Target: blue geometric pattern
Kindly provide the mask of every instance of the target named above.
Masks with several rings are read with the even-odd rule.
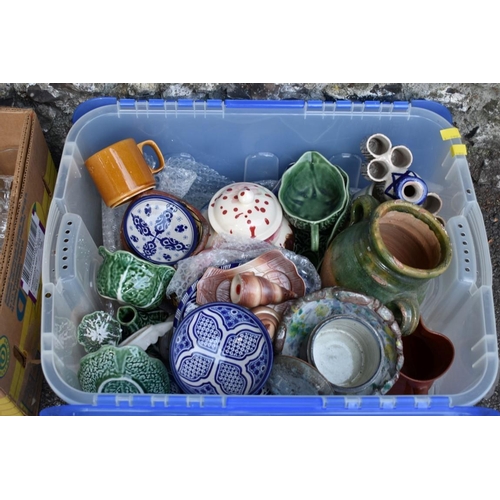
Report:
[[[127,210],[124,218],[123,231],[127,243],[133,252],[139,256],[151,262],[172,264],[188,256],[194,249],[198,241],[198,230],[191,214],[187,209],[169,198],[156,195],[150,197],[142,198],[132,203]]]
[[[183,359],[179,370],[179,374],[183,377],[193,382],[200,380],[202,378],[206,377],[211,369],[215,359],[198,353],[195,353],[191,356]]]
[[[192,392],[196,394],[209,395],[213,395],[217,394],[217,392],[213,385],[207,383],[202,385],[195,388],[194,388]]]
[[[248,370],[253,378],[256,385],[260,384],[267,379],[266,373],[270,372],[269,371],[268,360],[269,355],[268,350],[269,349],[266,343],[263,348],[259,357],[253,361],[248,364]]]
[[[210,393],[223,394],[256,394],[262,389],[271,371],[273,357],[271,340],[265,328],[248,309],[229,303],[210,303],[198,307],[182,319],[174,332],[171,344],[170,361],[172,372],[180,387],[187,393],[206,394]]]
[[[215,353],[218,349],[222,336],[221,332],[217,327],[216,321],[212,318],[202,313],[192,324],[193,334],[198,341],[198,345],[203,348]]]
[[[246,386],[246,381],[242,375],[242,371],[240,367],[231,363],[224,362],[220,362],[216,372],[215,380],[220,385],[224,393],[229,394],[243,394]]]
[[[262,338],[261,335],[248,331],[242,331],[237,334],[228,336],[225,343],[222,351],[225,356],[235,359],[243,359],[256,351],[259,342]]]
[[[189,350],[193,348],[193,343],[187,334],[188,333],[184,331],[175,337],[175,341],[171,343],[172,347],[171,348],[176,358],[184,351]]]

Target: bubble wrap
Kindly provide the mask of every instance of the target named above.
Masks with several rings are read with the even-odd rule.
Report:
[[[120,230],[123,217],[128,206],[128,202],[115,208],[109,208],[102,200],[102,228],[103,246],[107,249],[112,252],[123,249],[120,237]]]
[[[164,169],[154,176],[156,183],[156,189],[167,192],[179,198],[184,198],[197,178],[197,174],[195,172],[179,167],[171,168],[167,161],[167,164]]]
[[[213,241],[213,246],[197,255],[190,257],[179,262],[177,270],[169,284],[166,293],[168,297],[175,296],[180,299],[192,283],[201,277],[209,266],[219,266],[234,262],[244,263],[251,260],[268,251],[278,248],[290,260],[295,264],[300,276],[304,279],[306,286],[306,294],[319,290],[321,286],[321,280],[312,263],[306,258],[288,250],[276,247],[264,241],[225,234],[218,234]]]
[[[208,204],[214,194],[220,189],[235,181],[220,174],[215,170],[203,164],[197,162],[190,154],[183,153],[169,157],[166,163],[168,167],[181,168],[193,172],[197,175],[196,179],[187,193],[183,198],[190,204],[200,210]]]

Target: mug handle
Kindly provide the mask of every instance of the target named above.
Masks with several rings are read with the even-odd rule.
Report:
[[[420,317],[419,307],[415,302],[405,299],[397,299],[386,306],[395,314],[398,325],[399,324],[402,336],[407,336],[414,332],[418,325]]]
[[[160,166],[155,169],[152,170],[152,173],[155,174],[159,172],[164,168],[165,164],[164,158],[162,154],[160,149],[154,141],[150,140],[146,140],[136,145],[140,149],[141,153],[143,152],[143,148],[145,145],[149,145],[155,152],[157,156],[160,161]]]
[[[311,250],[315,252],[318,250],[319,246],[319,225],[317,224],[313,224],[315,225],[311,225]]]
[[[349,226],[356,224],[358,222],[365,221],[369,219],[376,208],[378,207],[379,203],[373,196],[369,195],[363,195],[354,199],[352,203],[351,208]]]

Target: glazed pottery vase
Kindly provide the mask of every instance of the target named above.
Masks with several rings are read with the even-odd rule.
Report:
[[[99,393],[168,394],[170,389],[169,377],[165,367],[160,360],[152,358],[141,348],[135,346],[123,347],[105,346],[94,353],[88,354],[82,358],[78,377],[82,390],[86,392]]]
[[[436,218],[426,210],[411,203],[399,200],[385,202],[379,205],[375,198],[364,194],[352,202],[350,226],[338,235],[327,249],[320,273],[323,287],[339,286],[377,298],[392,310],[400,324],[403,335],[411,334],[417,326],[420,317],[419,306],[425,295],[428,282],[444,273],[450,264],[452,256],[451,242],[445,230]]]
[[[97,311],[84,316],[78,327],[77,334],[77,340],[84,348],[87,353],[98,351],[103,345],[117,345],[120,341],[122,337],[122,331],[120,323],[112,317],[109,313],[102,311]]]
[[[119,250],[113,253],[102,246],[98,250],[104,260],[97,273],[96,286],[98,293],[103,297],[115,300],[124,305],[131,305],[137,308],[150,310],[158,308],[165,295],[167,287],[175,272],[173,267],[166,265],[156,265],[140,259],[130,252]]]
[[[124,338],[129,336],[148,325],[152,325],[163,322],[167,319],[168,315],[165,311],[161,310],[149,311],[138,310],[132,306],[122,306],[117,309],[116,318],[122,329]]]

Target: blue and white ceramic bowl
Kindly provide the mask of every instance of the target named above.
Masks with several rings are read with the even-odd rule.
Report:
[[[127,246],[138,256],[150,262],[158,264],[167,264],[171,265],[191,255],[197,246],[199,239],[199,232],[194,219],[189,210],[180,203],[170,197],[159,194],[152,194],[148,196],[142,196],[135,201],[131,202],[125,213],[122,225],[122,232]]]
[[[259,319],[246,308],[230,303],[215,302],[200,306],[186,316],[173,334],[170,347],[170,366],[175,379],[180,387],[187,393],[199,394],[242,395],[259,393],[270,375],[273,361],[272,343],[266,329]]]

